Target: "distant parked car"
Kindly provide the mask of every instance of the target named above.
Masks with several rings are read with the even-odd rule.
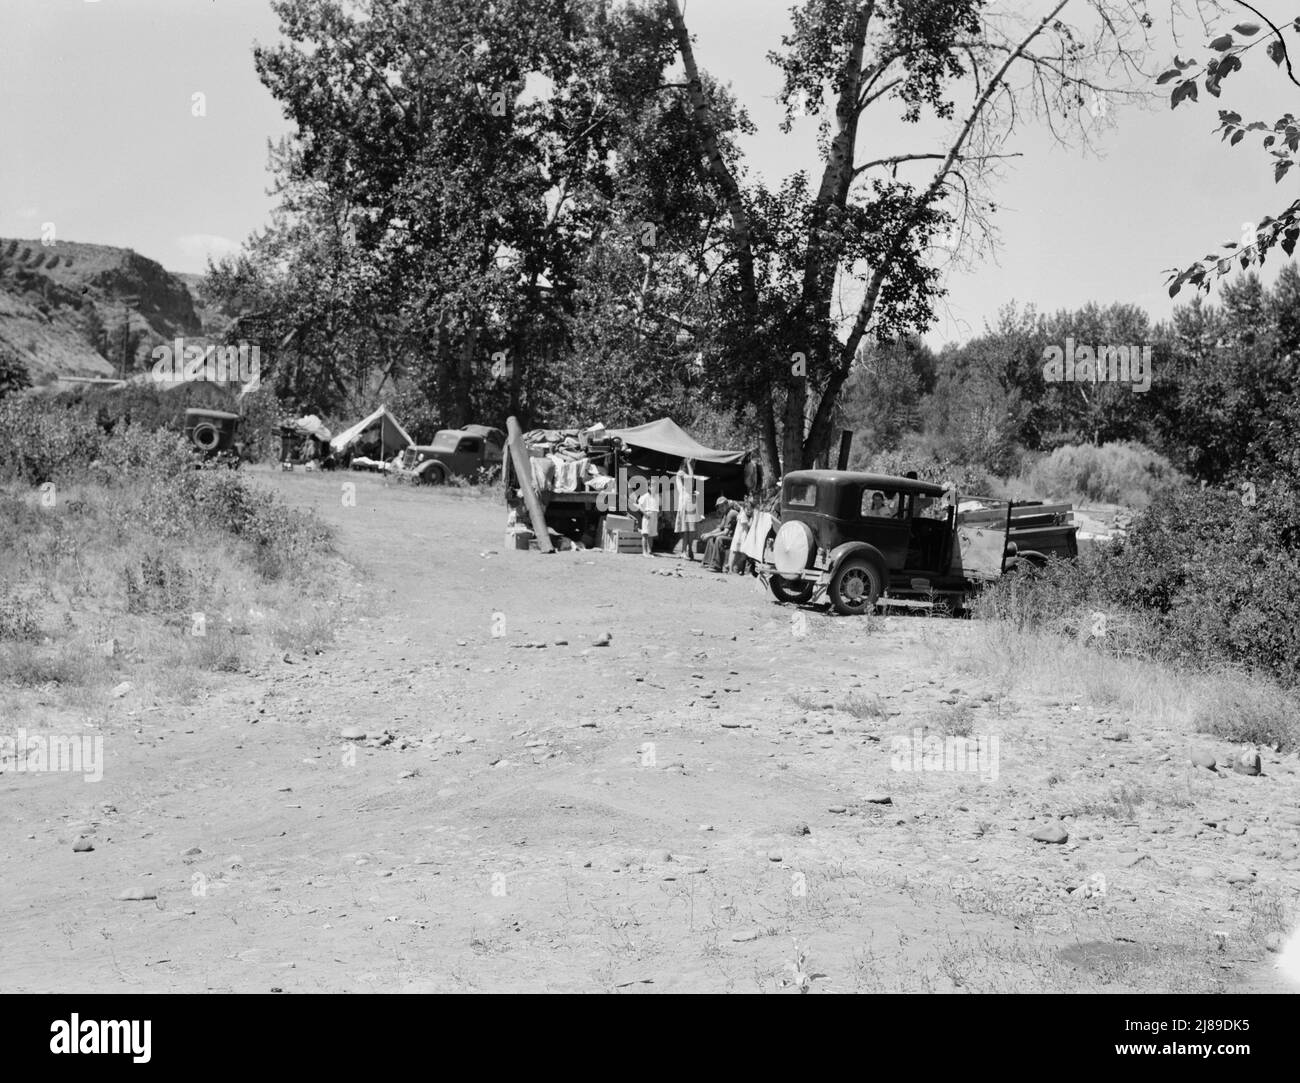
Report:
[[[465,430],[451,429],[438,431],[430,444],[409,447],[403,452],[400,465],[394,476],[425,484],[444,484],[453,476],[470,478],[489,463],[485,438]]]
[[[185,411],[185,436],[195,451],[202,455],[204,462],[213,462],[237,468],[241,460],[241,449],[235,440],[239,425],[242,419],[238,414],[208,409],[190,408]]]

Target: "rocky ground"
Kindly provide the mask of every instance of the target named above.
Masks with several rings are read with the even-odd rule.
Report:
[[[982,624],[904,616],[862,620],[776,606],[751,579],[710,574],[673,558],[504,551],[502,505],[457,492],[389,486],[377,477],[262,473],[265,482],[337,526],[340,549],[359,569],[358,605],[331,652],[273,658],[184,708],[126,693],[95,714],[107,755],[103,781],[11,771],[0,777],[6,829],[0,853],[0,909],[8,934],[0,975],[4,991],[724,991],[1108,991],[1285,990],[1275,952],[1293,925],[1300,878],[1300,763],[1265,749],[1258,776],[1232,770],[1233,749],[1007,679],[993,684],[962,662]],[[942,769],[956,736],[984,742],[976,770]],[[339,498],[343,481],[357,484],[355,507]]]

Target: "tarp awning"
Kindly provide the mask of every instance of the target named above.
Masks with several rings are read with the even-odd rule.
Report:
[[[331,437],[330,431],[317,415],[307,415],[294,421],[288,422],[286,426],[306,435],[310,435],[321,441],[329,441]]]
[[[387,408],[382,405],[370,415],[342,432],[331,441],[331,448],[336,453],[340,453],[357,441],[369,429],[378,423],[381,428],[381,439],[385,454],[392,455],[414,444],[413,440]]]
[[[689,458],[695,461],[738,466],[744,458],[745,453],[710,449],[700,444],[688,433],[668,417],[646,424],[629,428],[610,430],[610,434],[619,438],[632,447],[643,448],[678,458]]]

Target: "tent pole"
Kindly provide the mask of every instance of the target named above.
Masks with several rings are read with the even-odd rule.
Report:
[[[507,418],[508,444],[521,492],[525,501],[538,543],[539,550],[545,554],[554,551],[549,539],[549,533],[539,499],[532,480],[533,477],[530,460],[523,443],[522,432],[516,418],[513,415]]]

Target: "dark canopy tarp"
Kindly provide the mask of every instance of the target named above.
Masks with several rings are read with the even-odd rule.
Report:
[[[712,463],[723,465],[739,465],[744,457],[744,452],[723,451],[704,447],[689,434],[670,419],[666,418],[635,427],[610,430],[611,435],[618,437],[632,448],[643,448],[676,458],[689,458],[697,462]]]

